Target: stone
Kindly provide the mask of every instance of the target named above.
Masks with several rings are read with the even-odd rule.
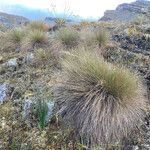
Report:
[[[7,94],[7,84],[3,83],[4,84],[0,84],[0,104],[1,104],[6,100]]]
[[[29,116],[32,110],[31,109],[33,104],[32,100],[28,99],[26,100],[25,101],[23,106],[23,110],[22,115],[25,120],[28,120],[29,118]]]
[[[140,150],[139,145],[138,147],[137,145],[133,147],[133,150]]]
[[[47,101],[48,111],[46,117],[46,122],[48,122],[52,117],[53,112],[54,108],[54,102],[53,101],[49,101],[48,103]]]
[[[6,66],[10,67],[14,67],[12,68],[17,67],[18,63],[17,62],[17,58],[14,58],[10,59],[10,60],[6,62]]]
[[[26,57],[24,59],[25,62],[28,63],[32,63],[34,61],[34,57],[35,58],[33,53],[32,52],[28,52],[30,53],[27,53]]]

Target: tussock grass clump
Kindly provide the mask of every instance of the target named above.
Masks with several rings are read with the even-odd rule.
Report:
[[[76,45],[77,45],[79,37],[79,35],[77,31],[70,28],[62,28],[58,30],[56,34],[56,38],[62,42],[62,44],[63,44],[68,47],[72,47]]]
[[[87,30],[82,30],[80,33],[80,35],[82,42],[88,46],[97,45],[100,47],[106,44],[108,40],[108,34],[107,32],[103,30],[99,30],[93,31],[89,29],[85,29]]]
[[[48,38],[46,34],[42,31],[38,30],[33,30],[35,31],[31,31],[28,36],[29,40],[33,43],[46,43]]]
[[[41,21],[32,21],[28,26],[29,29],[34,30],[48,31],[50,27],[48,25]]]
[[[30,48],[28,47],[33,48],[37,45],[43,45],[48,43],[48,38],[47,34],[43,31],[39,30],[31,30],[28,34],[26,38],[24,40],[22,44],[23,46],[23,48]]]
[[[90,140],[91,144],[113,143],[120,140],[124,137],[131,133],[132,129],[135,129],[138,125],[138,123],[141,123],[144,115],[146,100],[144,96],[145,91],[138,76],[130,72],[129,70],[122,67],[115,66],[111,64],[106,62],[96,54],[84,51],[73,54],[70,54],[62,63],[63,68],[63,72],[60,83],[57,87],[54,93],[55,98],[57,102],[60,114],[65,118],[73,123],[77,137],[81,137]]]
[[[11,41],[15,43],[20,43],[24,36],[24,31],[21,29],[15,29],[11,30],[9,34],[10,38]]]
[[[106,44],[108,40],[108,33],[104,30],[98,30],[96,31],[95,32],[95,40],[98,45],[101,46]]]
[[[84,29],[86,30],[82,30],[80,33],[81,42],[83,42],[80,44],[84,44],[83,43],[88,46],[90,46],[96,44],[95,41],[96,43],[95,39],[95,35],[94,32],[88,29]]]
[[[19,47],[20,47],[21,42],[25,34],[23,29],[18,28],[14,28],[16,29],[13,29],[4,33],[0,35],[1,43],[0,42],[1,48],[1,50],[9,51],[13,51],[17,49]]]

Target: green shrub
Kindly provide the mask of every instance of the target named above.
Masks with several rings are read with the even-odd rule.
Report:
[[[62,42],[62,43],[68,47],[72,47],[76,45],[78,42],[79,37],[78,32],[70,28],[62,28],[58,30],[56,34],[56,38]]]
[[[141,123],[144,115],[146,100],[144,96],[145,90],[142,85],[140,79],[134,74],[129,71],[129,70],[122,67],[115,66],[111,64],[106,62],[95,53],[86,51],[83,51],[72,54],[69,54],[62,63],[63,68],[63,72],[60,80],[60,84],[58,84],[54,94],[59,110],[58,110],[65,119],[70,121],[73,123],[77,137],[81,136],[83,139],[89,139],[91,144],[112,143],[119,141],[126,136]]]

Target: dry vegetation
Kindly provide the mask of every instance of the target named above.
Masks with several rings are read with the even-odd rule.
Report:
[[[145,99],[144,95],[146,91],[137,76],[132,73],[128,70],[121,67],[115,66],[110,64],[106,62],[100,57],[96,54],[86,51],[79,52],[74,54],[69,54],[66,59],[62,63],[64,73],[61,77],[61,81],[56,90],[55,98],[58,103],[59,110],[63,117],[72,121],[75,127],[76,133],[79,137],[85,138],[90,140],[89,143],[94,144],[100,144],[105,143],[114,144],[113,142],[118,141],[127,136],[131,131],[135,129],[138,124],[143,117],[147,100]]]
[[[99,23],[91,23],[83,22],[79,25],[68,27],[62,27],[55,31],[50,31],[50,26],[40,21],[35,21],[21,28],[16,28],[10,31],[8,30],[0,32],[0,84],[5,83],[9,85],[9,91],[7,94],[7,99],[0,106],[0,149],[13,150],[17,149],[30,150],[52,150],[65,149],[70,150],[75,149],[80,150],[89,148],[93,150],[102,148],[105,149],[103,145],[108,145],[107,149],[115,148],[116,143],[121,144],[123,138],[131,136],[132,131],[139,133],[137,128],[140,127],[147,111],[147,106],[146,88],[141,77],[131,69],[130,64],[141,62],[141,59],[145,66],[149,58],[134,58],[128,61],[124,60],[125,52],[120,50],[118,46],[112,44],[107,29],[112,24],[103,22]],[[51,117],[47,121],[48,109],[53,106]],[[112,58],[113,55],[116,59]],[[13,62],[15,60],[15,66]],[[97,148],[91,148],[93,146]]]

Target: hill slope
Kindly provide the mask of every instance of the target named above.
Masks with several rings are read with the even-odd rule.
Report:
[[[8,28],[12,28],[12,27],[21,25],[26,23],[30,21],[26,18],[21,16],[20,16],[9,14],[1,12],[0,13],[0,24],[6,26]]]
[[[115,9],[117,10],[107,10],[104,14],[104,16],[99,20],[104,21],[118,21],[127,22],[132,20],[138,16],[139,15],[143,15],[148,18],[150,19],[150,1],[146,0],[136,0],[138,1],[129,4],[125,3],[120,5]]]

